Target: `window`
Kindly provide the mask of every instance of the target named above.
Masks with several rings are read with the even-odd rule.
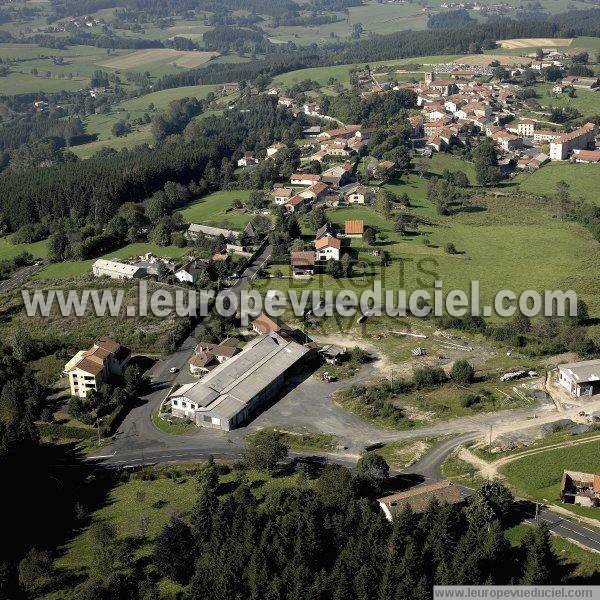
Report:
[[[178,401],[177,400],[173,400],[172,403],[175,407],[176,406],[178,405]]]
[[[203,421],[211,423],[212,421],[211,417],[207,415],[204,415],[203,417]]]

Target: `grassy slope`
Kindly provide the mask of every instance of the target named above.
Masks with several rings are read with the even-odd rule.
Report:
[[[565,108],[569,106],[575,108],[585,117],[593,117],[600,114],[600,95],[595,92],[583,90],[577,90],[574,98],[570,98],[568,94],[563,94],[557,95],[553,94],[551,85],[541,85],[535,87],[538,94],[537,100],[543,108],[552,106]]]
[[[555,449],[525,457],[510,463],[501,468],[501,473],[506,476],[509,483],[519,492],[540,501],[560,505],[560,485],[564,469],[593,473],[598,472],[600,465],[600,441],[591,441],[577,446]],[[568,508],[578,514],[600,520],[600,509],[561,504],[561,506]]]
[[[349,73],[352,69],[365,67],[366,63],[338,65],[329,67],[318,67],[298,70],[285,73],[274,78],[273,84],[280,86],[290,86],[297,82],[307,79],[314,80],[324,85],[332,77],[342,82],[347,82],[349,78]],[[454,59],[458,55],[441,55],[437,56],[415,57],[414,58],[372,62],[371,67],[383,65],[397,65],[400,67],[406,64],[419,64],[421,65],[439,63]]]
[[[519,185],[520,191],[553,196],[556,192],[556,182],[563,180],[569,184],[571,196],[575,198],[583,197],[588,201],[600,204],[600,197],[597,192],[600,187],[600,166],[596,164],[553,163],[546,166],[530,174],[519,175],[515,180]]]
[[[112,107],[108,114],[96,114],[88,116],[85,121],[87,134],[98,134],[98,140],[70,149],[81,158],[88,158],[103,147],[111,147],[119,150],[126,147],[131,147],[142,144],[150,144],[154,142],[150,124],[134,127],[131,133],[124,137],[114,137],[111,130],[114,123],[129,116],[131,120],[140,118],[147,113],[151,115],[166,109],[172,101],[186,97],[204,98],[211,92],[216,90],[219,86],[213,85],[202,85],[200,86],[189,86],[159,91],[136,98],[124,101]],[[154,105],[154,113],[149,110],[150,104]]]
[[[530,201],[516,195],[486,201],[486,210],[443,217],[436,215],[434,208],[426,199],[427,179],[413,174],[404,180],[385,186],[398,194],[406,191],[415,207],[412,211],[437,222],[435,227],[422,226],[416,236],[401,237],[393,231],[393,222],[385,220],[369,207],[350,207],[327,211],[331,222],[342,225],[346,219],[359,219],[385,233],[387,240],[378,242],[379,248],[388,252],[395,259],[388,268],[374,267],[368,269],[367,278],[356,277],[349,281],[343,279],[334,281],[326,274],[304,282],[296,281],[291,284],[286,280],[278,281],[278,285],[312,289],[322,288],[335,290],[347,287],[360,291],[372,285],[373,279],[381,279],[384,288],[405,287],[409,290],[432,287],[435,279],[442,279],[446,291],[457,288],[469,290],[470,280],[480,280],[482,301],[489,302],[496,291],[509,288],[517,292],[529,289],[574,289],[591,305],[593,314],[600,310],[600,303],[594,284],[600,252],[587,230],[577,224],[560,222],[544,207],[547,203]],[[454,243],[461,254],[449,255],[444,252],[445,243]],[[360,240],[352,240],[352,247],[358,249],[365,246]],[[433,169],[439,171],[444,165],[435,161]],[[359,258],[372,261],[366,254],[359,252]],[[269,286],[270,282],[258,281],[257,286]],[[430,239],[430,246],[423,245],[424,238]],[[540,257],[540,248],[544,248],[544,254]]]
[[[13,258],[25,251],[29,252],[36,258],[45,258],[47,255],[47,245],[46,241],[42,241],[30,244],[12,244],[10,240],[12,236],[8,236],[4,237],[0,237],[0,260]]]
[[[112,490],[106,503],[92,514],[92,522],[105,520],[116,527],[120,538],[138,534],[140,516],[145,515],[149,519],[147,538],[152,541],[161,528],[167,523],[171,515],[180,512],[186,513],[192,508],[196,495],[196,482],[193,476],[187,475],[175,480],[164,478],[160,478],[154,481],[143,481],[136,479],[118,485]],[[88,527],[75,536],[64,548],[64,554],[57,561],[57,566],[69,569],[86,568],[92,559],[92,550]],[[296,477],[282,477],[274,478],[263,472],[248,471],[248,483],[255,483],[254,492],[260,497],[269,488],[295,485]],[[235,480],[235,473],[220,477],[221,484],[226,484]],[[140,554],[148,554],[151,549],[150,543],[144,543],[140,550]]]
[[[198,223],[208,225],[227,227],[237,229],[242,228],[252,219],[252,215],[242,213],[232,212],[231,206],[236,199],[244,201],[249,197],[250,190],[221,190],[213,193],[196,201],[186,208],[181,211],[184,221],[188,223]]]

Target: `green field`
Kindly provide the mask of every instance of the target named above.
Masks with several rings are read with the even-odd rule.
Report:
[[[137,111],[143,112],[147,111],[150,104],[154,104],[155,109],[159,111],[167,109],[170,103],[174,100],[186,97],[194,97],[200,99],[204,99],[210,92],[214,92],[223,86],[215,85],[200,85],[196,86],[188,86],[171,89],[166,89],[129,100],[124,101],[118,105],[121,110],[127,111],[133,113]]]
[[[554,163],[547,165],[532,173],[520,175],[513,181],[517,182],[521,191],[535,194],[551,196],[556,195],[556,181],[566,181],[570,186],[570,193],[573,198],[582,198],[600,205],[600,196],[598,192],[600,188],[600,165],[594,164],[560,163]]]
[[[588,508],[560,503],[560,487],[563,470],[570,470],[594,473],[600,472],[600,441],[592,441],[580,445],[545,451],[518,459],[502,467],[500,471],[506,477],[509,484],[518,492],[541,502],[559,505],[583,516],[589,517],[600,520],[600,508]]]
[[[239,212],[232,209],[233,202],[237,199],[243,201],[248,199],[251,190],[221,190],[199,199],[186,208],[180,211],[186,223],[195,223],[235,229],[242,229],[253,218],[252,214]]]
[[[70,148],[78,157],[83,159],[88,158],[104,147],[109,147],[119,150],[145,144],[151,145],[154,141],[150,124],[134,126],[131,132],[127,136],[115,137],[112,133],[112,126],[121,119],[130,120],[138,119],[147,114],[151,117],[158,112],[166,110],[172,101],[186,97],[195,97],[203,100],[209,93],[219,89],[218,85],[199,85],[163,90],[121,102],[112,106],[110,112],[106,114],[91,114],[85,120],[87,134],[96,134],[99,138],[93,142]],[[154,110],[150,110],[150,105],[154,106]]]
[[[342,20],[333,23],[316,26],[283,26],[275,28],[267,26],[263,27],[270,39],[275,42],[293,42],[299,45],[333,43],[338,38],[346,40],[350,38],[354,24],[361,23],[364,29],[363,37],[367,36],[370,32],[384,34],[406,29],[421,30],[426,29],[427,17],[422,8],[416,4],[384,3],[370,1],[361,6],[349,8],[348,20],[340,13]]]
[[[587,117],[591,118],[600,114],[600,94],[594,91],[576,90],[574,99],[567,94],[563,94],[555,95],[552,91],[552,85],[540,85],[535,87],[538,95],[537,101],[545,109],[552,107],[558,107],[562,108],[571,107],[579,111],[583,117]]]
[[[282,280],[277,284],[303,289],[355,289],[359,292],[372,285],[373,279],[381,279],[384,289],[430,289],[436,279],[442,280],[444,290],[462,289],[468,292],[471,280],[479,280],[482,302],[490,302],[495,293],[503,289],[511,289],[517,293],[529,289],[575,289],[589,305],[593,314],[600,314],[600,302],[595,283],[600,256],[600,250],[589,232],[580,225],[557,220],[547,201],[525,198],[519,194],[507,192],[501,197],[474,198],[472,212],[460,212],[451,216],[438,216],[426,196],[427,178],[411,175],[404,179],[384,186],[398,194],[407,192],[414,207],[410,211],[433,221],[433,225],[421,225],[416,234],[403,237],[393,231],[393,221],[384,219],[371,207],[351,207],[328,210],[327,215],[332,223],[341,225],[348,219],[363,219],[366,226],[376,227],[380,234],[376,247],[389,253],[393,263],[385,268],[374,266],[368,269],[365,278],[359,273],[350,280],[342,279],[336,281],[326,274],[306,281]],[[438,171],[454,164],[469,172],[467,163],[456,163],[449,157],[435,159],[431,169]],[[356,238],[350,244],[358,258],[368,263],[374,262],[365,252],[366,245]],[[448,255],[443,248],[448,243],[454,243],[460,254]],[[258,280],[256,286],[270,287],[270,280]]]
[[[46,258],[47,254],[47,245],[46,241],[42,241],[30,244],[11,244],[11,236],[6,236],[4,237],[0,237],[0,260],[6,259],[10,259],[26,251],[32,254],[35,259],[42,258]]]

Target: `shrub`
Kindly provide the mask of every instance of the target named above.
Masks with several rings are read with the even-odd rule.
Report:
[[[473,380],[475,375],[475,370],[469,362],[465,360],[459,360],[453,363],[450,373],[450,377],[454,382],[466,385],[470,384]]]
[[[419,389],[438,386],[446,381],[446,375],[442,369],[438,367],[438,368],[423,367],[415,370],[413,374],[413,382],[417,389]]]

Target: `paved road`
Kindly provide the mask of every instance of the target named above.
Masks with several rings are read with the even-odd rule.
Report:
[[[9,278],[5,280],[0,281],[0,292],[5,292],[14,287],[18,285],[23,285],[31,276],[42,268],[43,264],[41,265],[33,265],[24,268],[19,271]]]
[[[537,522],[545,522],[552,533],[582,545],[595,552],[600,553],[600,530],[580,523],[557,514],[545,508],[540,508],[536,517],[534,504],[526,501],[521,501],[520,506],[520,511],[523,516],[523,523],[534,524]]]

